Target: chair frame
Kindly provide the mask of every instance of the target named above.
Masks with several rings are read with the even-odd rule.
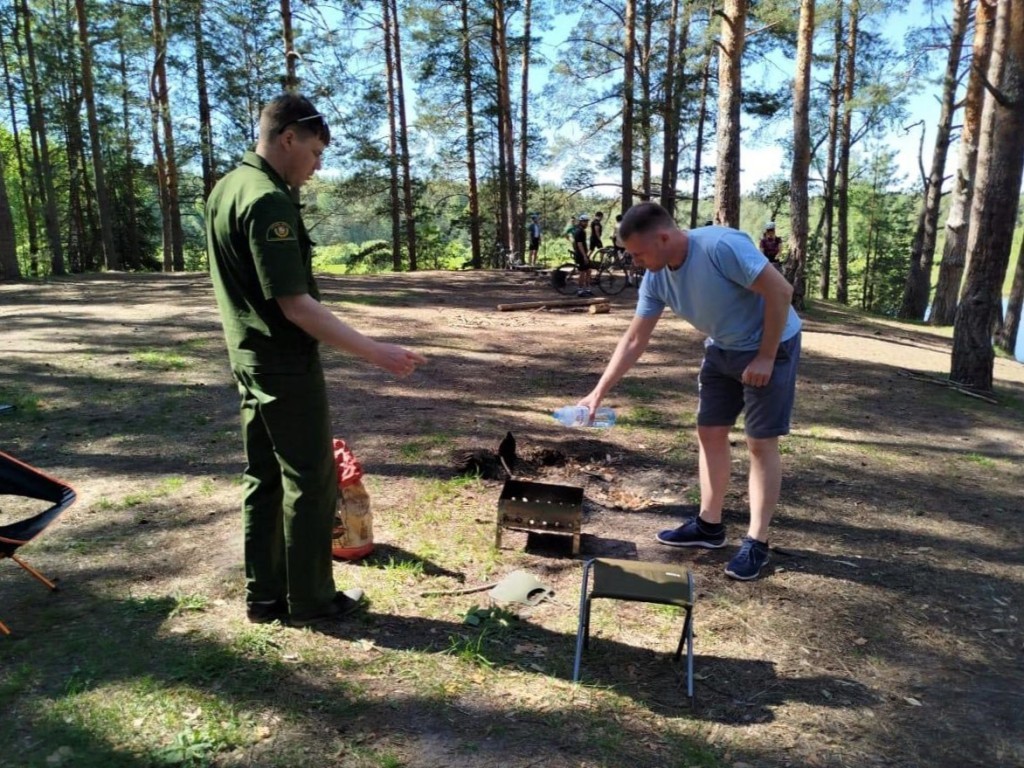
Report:
[[[596,594],[592,591],[588,593],[588,584],[591,572],[597,562],[617,565],[628,571],[630,563],[652,565],[638,561],[615,560],[604,558],[594,558],[587,561],[584,566],[582,579],[576,649],[573,672],[573,682],[579,682],[582,657],[583,651],[589,648],[590,619],[592,603],[594,597],[656,604],[673,605],[684,609],[685,617],[681,636],[673,658],[679,662],[685,645],[686,649],[686,668],[687,696],[692,704],[694,698],[693,653],[693,626],[694,582],[692,572],[686,570],[686,579],[687,593],[685,602],[661,599],[656,596],[644,597],[602,591]],[[595,590],[597,585],[597,580],[595,576]]]
[[[77,494],[69,485],[1,451],[0,460],[6,461],[22,475],[13,475],[18,482],[13,490],[5,493],[48,502],[52,505],[38,514],[12,524],[0,527],[0,560],[7,558],[11,559],[31,576],[53,591],[59,591],[59,586],[14,553],[17,549],[33,540],[58,519],[61,514],[76,501]],[[12,630],[0,620],[0,634],[10,635]]]

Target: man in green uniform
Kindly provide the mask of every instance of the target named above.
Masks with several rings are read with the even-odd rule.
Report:
[[[286,93],[271,100],[261,112],[259,140],[255,152],[246,152],[240,166],[225,176],[212,191],[206,205],[207,242],[211,274],[225,334],[232,373],[240,391],[243,441],[247,464],[243,477],[243,507],[247,616],[253,622],[280,620],[301,626],[352,612],[364,597],[359,589],[337,592],[332,573],[331,538],[337,499],[337,481],[325,384],[318,351],[318,341],[360,357],[400,377],[412,373],[426,358],[399,346],[375,341],[342,322],[321,304],[312,271],[312,244],[299,212],[298,190],[318,170],[331,134],[325,119],[305,97]]]

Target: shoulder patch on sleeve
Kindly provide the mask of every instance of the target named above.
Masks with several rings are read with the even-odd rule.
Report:
[[[279,221],[270,225],[266,234],[266,240],[270,242],[292,241],[297,239],[292,226],[288,223],[284,221]]]

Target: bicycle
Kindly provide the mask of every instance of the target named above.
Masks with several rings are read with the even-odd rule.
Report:
[[[580,289],[580,272],[576,262],[568,262],[554,268],[551,273],[551,279],[552,285],[559,293],[569,295],[575,295]]]
[[[606,247],[597,252],[603,257],[597,277],[597,283],[600,290],[607,295],[616,295],[620,293],[628,286],[638,287],[642,273],[634,264],[630,254],[612,247]]]

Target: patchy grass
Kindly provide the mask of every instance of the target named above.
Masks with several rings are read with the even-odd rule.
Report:
[[[28,406],[1,416],[6,449],[73,483],[82,498],[44,537],[26,547],[26,558],[65,587],[53,595],[14,568],[0,582],[0,617],[14,633],[0,639],[0,741],[24,766],[257,766],[622,768],[919,765],[960,768],[963,732],[972,733],[972,760],[987,765],[1024,764],[1013,734],[1020,686],[1019,567],[1024,384],[1001,372],[998,407],[894,375],[893,365],[940,371],[943,337],[924,326],[887,321],[825,303],[812,307],[792,435],[783,441],[783,501],[772,532],[772,568],[757,583],[731,583],[721,572],[747,522],[747,454],[738,424],[726,514],[730,546],[720,551],[681,551],[657,545],[653,532],[676,525],[699,504],[693,387],[701,338],[684,326],[661,328],[649,354],[658,367],[640,366],[611,393],[621,421],[610,430],[563,430],[548,417],[548,404],[573,401],[592,387],[628,320],[626,303],[604,317],[565,312],[495,313],[494,304],[550,290],[523,277],[495,273],[324,278],[325,296],[366,330],[425,351],[432,363],[400,382],[359,362],[325,352],[334,423],[359,449],[374,512],[376,551],[360,562],[335,564],[336,583],[367,589],[369,607],[346,620],[313,629],[248,624],[244,616],[237,403],[224,360],[204,352],[222,343],[207,279],[198,277],[181,302],[189,276],[119,276],[108,307],[87,279],[40,291],[0,336],[0,394],[32,392]],[[582,559],[594,556],[637,558],[685,567],[696,577],[696,706],[687,706],[680,667],[671,661],[683,620],[676,607],[596,600],[580,683],[571,682]],[[506,531],[501,549],[493,547],[500,480],[452,476],[451,455],[462,449],[496,444],[511,429],[520,447],[516,477],[584,488],[582,552],[573,559],[566,534]],[[69,349],[96,346],[74,313],[84,300],[133,333],[91,353],[85,369],[58,356],[35,390],[24,387],[46,361],[18,339],[56,307],[68,313]],[[490,586],[514,570],[526,570],[555,591],[555,599],[521,612],[490,605]],[[552,354],[546,343],[571,337],[567,354]],[[152,318],[122,301],[136,295]],[[160,352],[144,364],[130,349]]]

